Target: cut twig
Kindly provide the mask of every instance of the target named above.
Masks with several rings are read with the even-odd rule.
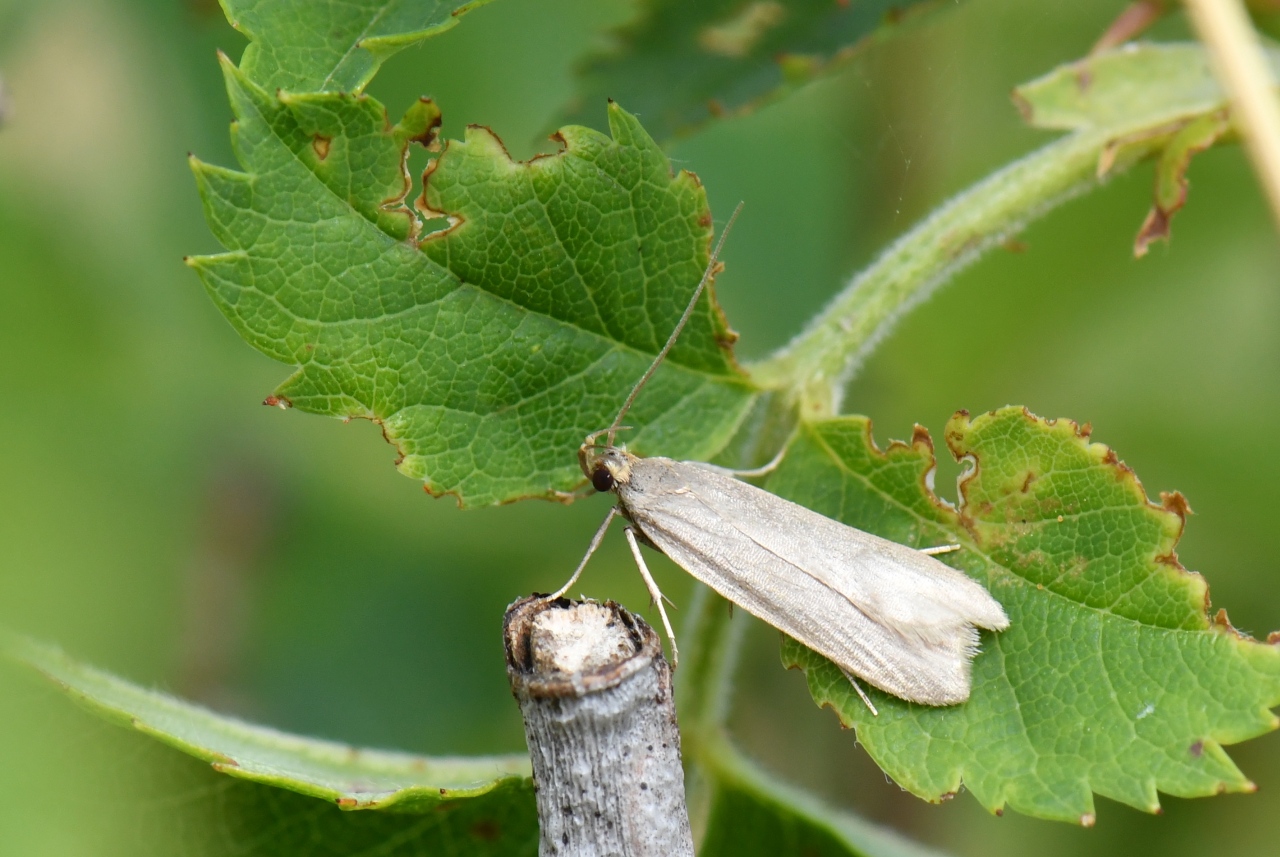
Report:
[[[540,828],[540,855],[662,857],[693,855],[670,671],[656,634],[645,622],[616,604],[525,598],[508,607],[504,627],[508,672],[513,692],[521,708],[536,786]]]

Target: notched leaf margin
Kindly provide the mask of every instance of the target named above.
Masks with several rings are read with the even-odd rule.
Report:
[[[954,507],[932,490],[932,477],[937,465],[929,432],[916,425],[911,442],[892,441],[882,451],[873,440],[871,420],[859,417],[868,453],[884,464],[891,464],[895,454],[918,455],[922,461],[921,487],[930,503],[958,525],[961,536],[982,555],[982,538],[972,514],[968,488],[979,475],[980,457],[965,444],[970,432],[988,420],[1007,418],[1014,413],[1039,429],[1070,438],[1098,465],[1109,468],[1149,513],[1165,519],[1169,548],[1165,553],[1153,553],[1151,559],[1201,592],[1203,628],[1167,628],[1173,633],[1205,632],[1227,635],[1245,645],[1264,646],[1263,642],[1233,627],[1222,608],[1209,618],[1209,589],[1202,576],[1183,567],[1174,549],[1184,530],[1187,517],[1193,510],[1180,492],[1161,492],[1159,504],[1149,498],[1132,468],[1122,462],[1108,445],[1090,442],[1091,426],[1066,419],[1044,419],[1021,407],[1007,407],[971,419],[967,411],[958,411],[948,422],[943,433],[949,450],[960,461],[971,464],[957,479],[958,504]],[[811,694],[819,707],[831,709],[844,729],[861,726],[854,714],[857,698],[835,698],[825,680],[831,676],[819,677],[811,669],[827,663],[796,642],[784,637],[782,660],[785,667],[806,673]],[[1222,759],[1239,777],[1229,782],[1221,779],[1210,791],[1172,792],[1184,797],[1256,791],[1257,785],[1243,776],[1227,756],[1223,747],[1280,727],[1280,719],[1266,706],[1257,712],[1261,722],[1242,733],[1199,738],[1188,751],[1198,756],[1210,752]],[[1019,809],[1047,818],[1071,819],[1087,828],[1097,821],[1091,798],[1086,811],[1070,818],[1039,813],[1027,806]],[[963,784],[964,765],[960,765],[953,789],[933,795],[911,790],[932,803],[950,799]],[[1124,802],[1151,813],[1162,812],[1154,793],[1159,785],[1153,780],[1150,803]],[[1264,644],[1269,650],[1280,646],[1280,630],[1269,635]],[[1015,574],[984,554],[985,561],[999,573]],[[987,807],[999,816],[1008,804],[1008,796],[998,804]],[[809,423],[810,430],[820,430],[820,424]],[[850,417],[838,417],[828,422],[845,421]],[[818,659],[811,663],[806,655]],[[1092,782],[1086,780],[1093,795]]]

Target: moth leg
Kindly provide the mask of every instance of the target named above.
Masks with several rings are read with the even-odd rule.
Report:
[[[871,712],[873,716],[878,716],[878,711],[861,687],[854,675],[847,670],[841,669],[842,672]]]
[[[675,636],[663,604],[666,599],[657,586],[649,571],[641,553],[634,528],[629,526],[623,530],[641,575],[647,587],[651,597],[659,612],[663,626],[671,647],[671,667],[674,671],[678,664],[678,650]]]
[[[750,469],[739,469],[729,468],[697,461],[697,465],[721,474],[737,478],[753,478],[767,475],[776,469],[781,463],[787,451],[787,446],[784,445],[774,458],[766,464],[758,468]]]
[[[587,563],[601,543],[613,518],[618,514],[618,506],[612,506],[604,521],[592,539],[584,556],[568,581],[552,595],[546,596],[545,601],[553,601],[559,599],[574,585],[581,575]]]
[[[947,544],[937,546],[919,549],[920,553],[931,556],[953,552],[961,549],[963,545],[957,544]]]
[[[731,472],[740,478],[752,478],[767,475],[777,469],[784,458],[789,447],[785,444],[769,462],[762,466],[757,468],[745,470],[735,470]]]

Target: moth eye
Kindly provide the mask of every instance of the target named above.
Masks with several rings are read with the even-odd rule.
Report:
[[[591,479],[594,488],[600,492],[607,492],[613,489],[615,485],[615,480],[611,473],[604,467],[597,467],[593,473]]]

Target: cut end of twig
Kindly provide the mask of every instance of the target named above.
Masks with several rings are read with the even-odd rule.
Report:
[[[519,599],[508,607],[504,621],[504,632],[508,669],[514,691],[542,697],[580,696],[612,687],[662,657],[660,640],[648,624],[614,602],[574,601],[564,598],[549,600],[544,595]]]
[[[534,617],[530,626],[529,646],[533,668],[538,672],[558,672],[567,674],[594,673],[623,662],[635,654],[638,647],[631,628],[627,627],[609,606],[589,601],[560,609],[543,610]]]

